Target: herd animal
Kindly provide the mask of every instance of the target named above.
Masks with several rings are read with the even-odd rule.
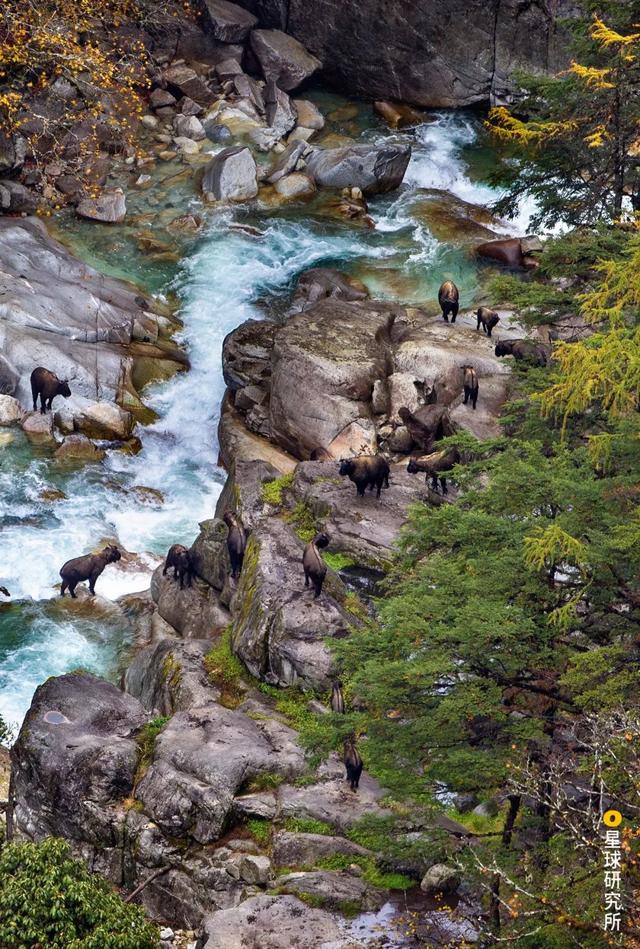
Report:
[[[195,571],[191,553],[188,548],[180,544],[174,544],[170,548],[167,554],[163,570],[163,576],[165,576],[171,567],[174,571],[173,576],[174,580],[179,580],[180,589],[184,589],[184,581],[187,580],[187,585],[191,587]]]
[[[52,409],[52,401],[59,395],[67,399],[72,395],[67,379],[59,379],[55,373],[43,367],[39,367],[33,370],[30,379],[33,402],[33,412],[37,411],[37,401],[40,397],[40,413],[44,414]]]
[[[302,561],[305,580],[305,587],[309,587],[309,580],[312,584],[314,589],[314,598],[318,598],[321,594],[322,588],[327,572],[327,567],[321,556],[319,550],[327,547],[330,542],[329,536],[325,533],[321,532],[316,535],[313,540],[306,544],[304,549]]]
[[[60,595],[64,597],[67,588],[72,598],[77,598],[75,591],[77,584],[88,579],[90,595],[95,595],[95,583],[108,564],[115,563],[121,559],[121,553],[117,545],[108,545],[100,553],[86,555],[71,559],[62,566],[60,573],[62,580],[60,591]]]

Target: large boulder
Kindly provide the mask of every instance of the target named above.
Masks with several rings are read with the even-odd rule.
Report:
[[[211,32],[216,39],[224,43],[242,43],[247,37],[249,33],[257,24],[257,18],[246,10],[227,0],[205,0],[205,6]]]
[[[350,935],[344,935],[339,920],[324,910],[311,907],[293,896],[271,896],[263,895],[247,899],[237,907],[219,911],[206,917],[203,924],[202,949],[279,949],[316,949],[327,944],[339,949],[354,945]]]
[[[163,566],[159,566],[154,573],[151,582],[151,595],[160,616],[180,635],[186,639],[211,639],[228,625],[229,617],[227,611],[222,605],[216,591],[206,583],[195,577],[190,587],[187,583],[182,590],[178,580],[174,579],[172,569],[163,577]]]
[[[255,526],[249,539],[237,591],[231,604],[232,620],[231,630],[233,649],[254,676],[272,684],[287,686],[299,683],[303,686],[323,689],[328,687],[334,664],[327,643],[328,638],[345,636],[350,622],[354,621],[339,604],[332,593],[343,600],[346,592],[337,577],[327,578],[321,597],[314,599],[312,588],[305,588],[301,563],[303,544],[288,526],[276,518],[269,518]]]
[[[31,190],[18,182],[8,179],[0,181],[0,212],[32,214],[36,209],[37,203],[35,195]]]
[[[115,842],[112,806],[131,794],[138,760],[138,747],[134,738],[149,717],[136,698],[119,691],[115,686],[86,673],[71,673],[61,677],[49,679],[37,689],[17,740],[12,750],[12,774],[8,828],[10,836],[39,840],[49,836],[62,836],[76,841]]]
[[[324,75],[342,91],[368,99],[387,99],[432,108],[446,108],[505,101],[518,91],[517,70],[554,73],[568,64],[569,34],[562,21],[576,13],[574,0],[560,0],[552,5],[508,0],[448,0],[439,4],[428,0],[396,0],[392,4],[346,0],[338,5],[332,0],[241,0],[241,5],[259,15],[261,23],[289,33],[321,58]]]
[[[15,399],[8,395],[0,395],[0,426],[9,426],[20,423],[24,414],[19,402]]]
[[[275,137],[279,139],[283,137],[295,127],[297,119],[297,113],[295,107],[286,92],[279,88],[274,80],[270,80],[267,84],[265,99],[266,118],[267,124],[273,132]]]
[[[244,146],[234,146],[222,150],[212,159],[205,169],[201,188],[209,200],[230,201],[238,202],[253,198],[258,194],[257,167],[250,149]]]
[[[278,30],[265,30],[260,29],[252,31],[250,38],[251,48],[259,63],[266,80],[274,80],[281,90],[290,91],[295,89],[319,69],[323,64],[292,36]]]
[[[157,326],[160,318],[151,312],[156,307],[134,288],[100,273],[69,253],[63,245],[49,236],[43,223],[35,218],[22,219],[0,218],[0,266],[3,276],[0,292],[0,383],[3,391],[16,396],[24,407],[31,406],[30,374],[37,365],[53,368],[60,378],[68,378],[72,394],[103,402],[123,401],[129,397],[138,405],[133,377],[137,358],[169,359],[174,366],[178,351],[169,345],[149,345],[135,339],[136,327],[146,319]],[[53,404],[56,408],[65,402],[60,399]]]
[[[322,299],[300,313],[292,316],[276,334],[272,358],[271,394],[269,416],[272,437],[285,449],[300,458],[308,458],[312,452],[322,448],[335,458],[360,451],[362,444],[374,449],[376,438],[370,403],[374,381],[385,373],[386,348],[385,340],[393,319],[389,311],[374,311],[336,299]]]
[[[84,405],[81,411],[74,416],[74,429],[90,438],[110,440],[123,440],[129,437],[133,429],[134,419],[130,412],[124,410],[110,402],[95,402]]]
[[[295,741],[295,732],[274,719],[255,720],[240,712],[217,705],[208,705],[204,708],[192,708],[187,712],[176,712],[156,740],[152,764],[137,788],[137,796],[164,834],[187,838],[202,844],[208,844],[218,839],[232,811],[235,794],[264,773],[294,779],[306,769],[305,756]]]
[[[318,862],[338,854],[354,857],[368,856],[370,852],[356,843],[348,839],[324,834],[302,833],[292,833],[285,831],[280,831],[274,838],[272,846],[272,858],[275,865],[281,867],[289,867],[304,868],[316,866]]]
[[[497,262],[511,268],[522,268],[524,265],[524,259],[521,241],[519,238],[507,238],[482,243],[477,248],[477,253],[480,257]]]
[[[339,873],[323,870],[290,873],[277,878],[276,885],[281,892],[312,899],[324,906],[338,910],[345,905],[364,910],[375,910],[381,906],[385,898],[384,892],[367,884],[360,876],[346,872]]]
[[[203,79],[191,68],[182,63],[172,66],[163,73],[163,78],[170,92],[179,98],[185,95],[203,107],[208,107],[214,103],[216,97]]]
[[[192,708],[203,708],[217,701],[219,690],[210,683],[204,664],[204,658],[211,648],[211,640],[195,640],[183,641],[167,639],[139,651],[126,670],[124,681],[126,691],[137,698],[146,710],[156,715],[169,716],[178,711],[186,711]]]
[[[401,184],[411,156],[411,147],[407,145],[351,145],[330,149],[313,148],[306,160],[308,169],[319,186],[335,188],[358,187],[366,195],[384,193],[397,189]]]

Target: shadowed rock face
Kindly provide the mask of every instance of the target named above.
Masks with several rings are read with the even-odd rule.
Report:
[[[339,4],[329,0],[241,0],[241,5],[259,16],[261,26],[283,29],[296,38],[323,62],[323,77],[351,94],[408,102],[426,107],[460,107],[480,102],[504,100],[513,90],[513,73],[516,68],[553,72],[566,64],[566,33],[558,26],[560,19],[571,15],[574,2],[563,0],[551,5],[538,0],[527,4],[516,0],[447,0],[437,3],[427,0],[345,0]]]

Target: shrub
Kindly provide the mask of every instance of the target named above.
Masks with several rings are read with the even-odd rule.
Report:
[[[50,838],[39,844],[27,843],[6,845],[0,853],[0,945],[17,949],[131,949],[156,949],[159,939],[158,929],[146,921],[142,910],[137,906],[125,904],[105,880],[89,871],[83,862],[73,858],[66,841]]]
[[[264,503],[277,507],[281,506],[283,502],[283,492],[290,487],[293,481],[293,474],[291,473],[263,483],[261,490],[261,498]]]
[[[221,690],[220,703],[226,707],[234,708],[239,705],[243,698],[242,681],[244,669],[239,659],[233,654],[231,646],[231,631],[229,627],[222,635],[220,639],[207,655],[204,660],[205,668],[211,682]]]

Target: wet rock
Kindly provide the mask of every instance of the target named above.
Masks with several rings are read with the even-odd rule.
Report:
[[[366,195],[384,193],[394,190],[401,184],[411,156],[411,146],[389,145],[378,146],[372,145],[355,145],[338,148],[326,149],[313,148],[307,159],[308,168],[319,186],[337,188],[357,186]]]
[[[293,471],[296,465],[296,459],[266,439],[255,434],[247,429],[244,416],[233,406],[229,398],[225,397],[223,401],[218,432],[221,462],[228,470],[232,470],[235,461],[262,461],[272,466],[280,475]]]
[[[299,276],[293,301],[294,306],[302,308],[315,303],[322,299],[330,298],[353,302],[361,301],[368,298],[369,293],[365,285],[356,278],[342,273],[334,268],[318,267],[304,272]]]
[[[269,519],[257,525],[249,538],[237,591],[231,603],[232,619],[231,634],[234,651],[257,679],[284,686],[300,683],[309,687],[327,688],[333,664],[326,639],[345,635],[350,618],[334,599],[334,595],[343,599],[346,592],[337,577],[332,577],[317,600],[310,588],[305,589],[301,565],[303,545],[287,525],[276,519]]]
[[[274,837],[272,848],[272,858],[275,865],[281,867],[314,867],[318,861],[337,854],[342,854],[350,856],[366,856],[371,852],[346,838],[322,834],[292,833],[281,831]]]
[[[126,213],[126,205],[124,193],[119,187],[110,191],[105,191],[97,197],[86,197],[81,200],[75,209],[78,216],[91,220],[108,223],[118,223],[124,220]]]
[[[304,754],[295,743],[295,732],[276,721],[255,721],[243,714],[217,705],[208,705],[204,708],[175,713],[156,740],[153,762],[138,787],[137,794],[147,812],[166,835],[190,838],[205,845],[218,839],[232,810],[235,795],[260,774],[269,773],[291,778],[298,776],[305,768]]]
[[[174,144],[178,152],[185,157],[191,156],[199,154],[201,146],[198,142],[194,141],[190,138],[179,136],[174,139]]]
[[[311,196],[317,191],[313,179],[303,173],[295,172],[279,179],[275,185],[275,190],[283,197],[287,199],[292,199]]]
[[[244,201],[254,197],[258,194],[257,171],[256,163],[248,147],[236,146],[224,149],[216,155],[206,167],[202,183],[202,189],[209,200],[236,201]]]
[[[488,210],[464,201],[451,193],[433,189],[421,189],[411,204],[411,216],[427,224],[431,233],[438,241],[472,243],[490,240],[498,236],[492,228],[496,221]]]
[[[54,418],[51,412],[43,415],[38,411],[29,413],[23,417],[22,424],[23,431],[29,436],[37,440],[41,440],[55,442],[54,431]]]
[[[450,895],[454,894],[460,885],[461,879],[459,872],[455,869],[444,864],[434,864],[426,873],[421,882],[420,887],[427,895],[432,896],[438,894]]]
[[[322,63],[293,37],[278,30],[259,30],[252,30],[250,38],[251,48],[259,63],[266,80],[274,80],[280,89],[290,91],[296,88],[320,68]]]
[[[297,112],[298,119],[298,123],[302,128],[318,131],[324,128],[325,120],[321,112],[311,101],[303,99],[294,99],[293,104]]]
[[[0,394],[0,426],[9,426],[20,423],[24,414],[22,408],[17,400],[8,395]]]
[[[8,213],[18,213],[31,214],[36,210],[37,204],[36,198],[32,191],[18,182],[10,180],[0,180],[0,211]]]
[[[216,518],[199,523],[200,531],[190,550],[195,570],[198,576],[215,589],[222,591],[231,571],[231,567],[226,544],[228,533],[227,525],[220,519]]]
[[[98,462],[102,460],[106,457],[106,452],[94,445],[92,441],[84,435],[78,434],[72,434],[65,437],[62,443],[56,451],[54,456],[61,461],[69,461]]]
[[[190,588],[187,584],[181,590],[178,580],[174,580],[172,569],[163,577],[162,567],[158,567],[152,576],[151,585],[151,596],[157,607],[159,615],[185,639],[211,639],[228,625],[230,615],[221,604],[217,593],[207,584],[196,578]]]
[[[249,33],[258,23],[258,19],[246,10],[227,0],[205,0],[205,6],[211,31],[215,38],[224,43],[242,43],[247,37]]]
[[[127,692],[137,698],[145,709],[155,715],[169,716],[178,711],[187,711],[191,708],[203,708],[217,701],[220,691],[210,683],[204,664],[204,658],[212,646],[210,639],[182,641],[173,639],[159,642],[137,652],[125,673],[124,686]]]
[[[140,122],[145,128],[153,130],[158,128],[159,124],[159,120],[156,116],[148,114],[149,115],[144,115],[140,118]]]
[[[188,115],[180,114],[175,117],[173,123],[175,132],[178,137],[183,137],[197,142],[206,139],[206,134],[203,125],[195,115]]]
[[[404,103],[392,102],[384,100],[379,100],[374,103],[374,109],[386,122],[391,128],[400,128],[408,126],[417,125],[423,123],[425,119],[423,115]]]
[[[352,937],[342,937],[340,924],[331,914],[323,910],[310,907],[295,897],[289,896],[264,896],[248,898],[237,907],[219,911],[206,917],[203,924],[202,949],[244,949],[254,943],[256,934],[260,934],[260,949],[291,949],[292,945],[299,949],[315,949],[324,944],[330,944],[339,949],[353,943]]]
[[[519,238],[508,238],[482,243],[476,249],[477,254],[483,258],[496,261],[510,268],[520,268],[524,265],[522,246]]]
[[[197,103],[189,97],[185,96],[180,101],[179,106],[181,114],[185,116],[200,116],[204,111],[204,107]]]
[[[384,891],[370,886],[358,876],[347,872],[335,872],[319,870],[317,871],[291,873],[277,878],[276,885],[282,892],[294,895],[310,897],[318,901],[324,906],[338,910],[346,904],[357,907],[362,910],[375,910],[381,906],[385,899]]]
[[[40,840],[47,836],[62,836],[72,840],[111,839],[114,830],[112,806],[131,793],[138,760],[138,747],[134,738],[149,717],[135,698],[119,691],[115,686],[82,671],[48,679],[36,691],[18,739],[12,750],[11,811],[9,825],[9,836],[18,834],[32,840]]]
[[[275,137],[282,138],[295,127],[297,119],[297,112],[286,92],[279,88],[274,80],[267,81],[265,100],[266,120]]]
[[[81,411],[74,417],[74,429],[90,438],[110,440],[122,440],[127,439],[133,430],[134,420],[132,414],[109,402],[98,402],[85,404]]]

